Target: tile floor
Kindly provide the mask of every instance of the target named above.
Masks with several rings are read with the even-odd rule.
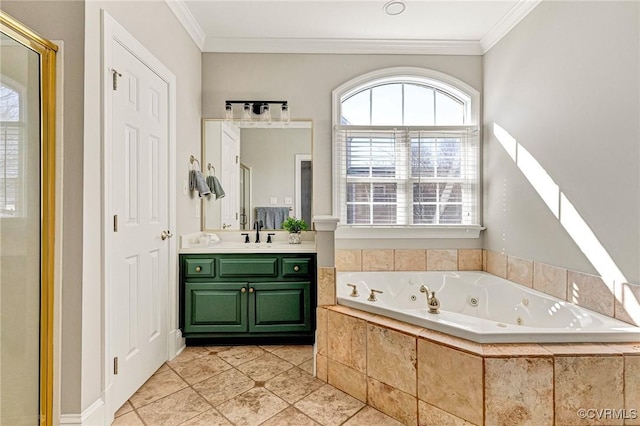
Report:
[[[369,406],[312,376],[313,362],[313,348],[309,346],[213,346],[197,347],[193,346],[185,349],[178,357],[162,366],[118,411],[113,425],[184,426],[262,425],[267,426],[305,426],[319,425],[372,426],[400,425],[400,423]]]

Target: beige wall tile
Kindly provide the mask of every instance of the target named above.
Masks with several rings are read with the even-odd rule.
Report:
[[[334,305],[336,302],[336,291],[335,268],[329,267],[320,267],[318,270],[318,281],[317,285],[318,299],[318,306],[329,305]]]
[[[427,329],[424,329],[419,335],[420,338],[447,346],[456,348],[459,350],[476,355],[482,356],[484,351],[482,344],[447,334]]]
[[[330,359],[328,359],[328,383],[348,394],[366,403],[367,393],[367,380],[365,374]]]
[[[600,277],[573,271],[568,271],[568,295],[567,300],[572,303],[612,317],[614,316],[614,299],[613,288],[609,288],[605,282]]]
[[[366,374],[366,321],[338,313],[330,310],[327,318],[328,328],[328,357],[345,365]]]
[[[501,277],[506,279],[507,273],[507,256],[503,254],[489,250],[485,251],[486,260],[485,271],[497,276]]]
[[[328,378],[327,365],[327,357],[322,355],[317,354],[315,360],[316,364],[316,378],[325,382],[327,382]]]
[[[533,285],[534,289],[555,297],[566,300],[567,294],[567,271],[566,269],[542,263],[534,262]]]
[[[318,354],[322,355],[327,356],[327,321],[328,311],[324,308],[320,307],[316,309],[316,319],[317,323],[316,334],[316,349]]]
[[[482,357],[472,355],[431,342],[418,339],[418,397],[422,400],[454,415],[476,424],[483,424],[483,362]]]
[[[585,355],[599,355],[604,356],[611,355],[609,356],[622,355],[623,352],[614,345],[603,344],[599,343],[575,343],[573,344],[553,343],[541,344],[539,345],[554,355],[570,356]]]
[[[394,249],[364,249],[362,252],[362,271],[394,271]]]
[[[407,425],[413,425],[417,424],[417,400],[416,398],[393,387],[368,377],[367,393],[369,405]]]
[[[418,426],[434,426],[438,425],[455,426],[464,426],[473,425],[473,424],[429,404],[421,400],[418,400]]]
[[[416,397],[416,338],[405,334],[369,324],[367,328],[367,375],[375,379]]]
[[[356,249],[335,249],[335,263],[337,271],[362,271],[362,250]]]
[[[554,401],[553,394],[553,357],[543,357],[539,358],[491,358],[485,360],[485,424],[506,426],[515,425],[527,425],[534,426],[553,425],[554,421],[553,414]]]
[[[628,419],[625,421],[625,425],[640,425],[640,356],[636,355],[624,355],[624,366],[625,388],[624,390],[625,408],[629,414],[631,410],[635,409],[639,417],[635,419]]]
[[[620,421],[616,419],[597,418],[591,419],[583,419],[578,416],[578,409],[600,409],[605,408],[619,410],[624,408],[623,391],[623,356],[586,356],[582,357],[555,357],[554,369],[555,379],[555,420],[557,425],[619,425]]]
[[[417,336],[425,330],[423,327],[418,326],[384,316],[380,315],[377,315],[372,318],[368,319],[368,323],[396,331],[398,331],[411,336]]]
[[[529,260],[508,256],[507,259],[507,279],[517,283],[531,288],[533,285],[533,262]]]
[[[458,270],[458,255],[457,250],[453,249],[454,250],[427,250],[427,270],[434,271],[439,271]]]
[[[396,249],[394,252],[394,266],[396,271],[426,271],[426,250],[414,249]]]
[[[483,271],[483,249],[458,249],[458,270],[463,271]]]
[[[615,283],[615,287],[614,314],[616,318],[634,325],[640,325],[640,285],[627,283]]]

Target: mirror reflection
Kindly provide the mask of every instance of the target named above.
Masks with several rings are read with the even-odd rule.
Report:
[[[252,230],[256,221],[261,221],[265,229],[277,230],[282,228],[282,222],[288,217],[304,218],[307,224],[311,224],[312,172],[312,123],[308,121],[293,121],[289,123],[275,123],[250,121],[234,122],[217,119],[205,119],[203,129],[203,173],[211,177],[215,176],[224,192],[224,197],[217,197],[215,192],[203,200],[203,230]]]

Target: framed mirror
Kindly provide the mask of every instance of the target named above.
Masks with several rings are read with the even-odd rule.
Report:
[[[202,207],[202,230],[207,231],[232,230],[252,230],[256,221],[262,221],[265,230],[279,230],[283,221],[289,216],[304,219],[310,227],[312,214],[312,160],[313,130],[311,121],[271,122],[245,121],[231,121],[219,119],[204,119],[203,123],[202,164],[203,172],[210,182],[215,182],[224,195],[214,190],[210,196],[203,198]]]

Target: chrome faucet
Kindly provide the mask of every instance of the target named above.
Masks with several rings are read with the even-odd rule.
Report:
[[[432,314],[438,314],[439,312],[440,303],[438,299],[435,294],[435,291],[431,291],[427,286],[421,285],[419,292],[426,293],[427,297],[427,302],[428,312]]]
[[[260,243],[260,235],[259,233],[260,229],[264,227],[263,221],[261,220],[257,220],[254,224],[254,229],[256,229],[256,238],[255,243]]]

